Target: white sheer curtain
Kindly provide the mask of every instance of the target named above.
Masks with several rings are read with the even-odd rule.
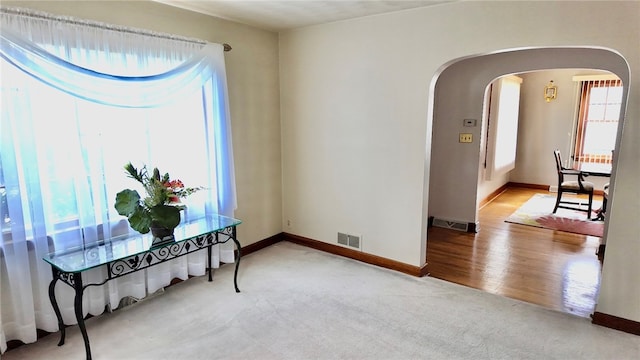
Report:
[[[0,224],[2,231],[0,246],[0,350],[4,352],[8,340],[36,341],[36,329],[54,332],[58,330],[57,321],[48,297],[47,288],[51,278],[51,268],[41,259],[46,252],[71,246],[82,246],[119,233],[133,231],[113,207],[116,193],[125,188],[135,188],[136,184],[124,174],[123,166],[128,162],[155,167],[190,186],[203,186],[208,188],[187,198],[183,220],[214,213],[232,216],[236,205],[235,186],[223,48],[220,44],[207,44],[156,34],[13,8],[4,8],[0,11],[2,70],[0,137]],[[125,295],[140,298],[169,284],[172,279],[205,274],[205,252],[199,252],[86,290],[83,305],[86,314],[99,315],[108,306],[114,309]],[[72,289],[62,284],[55,288],[65,324],[75,324]],[[233,248],[214,251],[214,267],[221,262],[233,262]],[[101,279],[105,269],[94,269],[86,274],[88,281]]]

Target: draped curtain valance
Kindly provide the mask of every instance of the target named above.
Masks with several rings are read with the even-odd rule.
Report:
[[[216,74],[219,76],[224,73],[223,45],[208,43],[186,60],[170,70],[157,74],[141,76],[132,76],[102,72],[78,65],[55,55],[32,42],[22,38],[3,22],[0,38],[2,42],[1,56],[10,63],[31,76],[53,87],[80,98],[107,105],[126,107],[152,107],[175,101],[177,97],[197,91]]]

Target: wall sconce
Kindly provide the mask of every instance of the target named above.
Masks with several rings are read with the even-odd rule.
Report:
[[[551,100],[555,100],[557,96],[557,86],[555,86],[553,80],[552,80],[545,86],[544,91],[544,97],[546,102],[550,102]]]

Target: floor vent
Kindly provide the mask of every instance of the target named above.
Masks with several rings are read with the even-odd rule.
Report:
[[[338,244],[359,249],[361,249],[361,241],[360,236],[345,234],[347,233],[342,233],[338,232],[338,236],[337,240]]]
[[[467,223],[460,222],[456,221],[434,218],[433,221],[432,225],[438,227],[456,230],[467,232],[470,230]]]

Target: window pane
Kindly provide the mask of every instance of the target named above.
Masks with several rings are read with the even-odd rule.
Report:
[[[590,154],[595,154],[610,155],[615,146],[615,142],[617,129],[617,123],[605,122],[601,122],[599,123],[589,123],[585,132],[584,148],[582,152]]]
[[[612,153],[614,149],[621,106],[623,88],[619,80],[605,80],[601,81],[588,81],[583,83],[580,110],[581,117],[578,119],[576,139],[574,153],[574,161],[589,162],[607,163],[611,161]]]
[[[594,105],[593,104],[589,106],[588,115],[588,121],[599,120],[601,120],[605,118],[605,113],[606,107],[604,104]]]
[[[612,104],[607,106],[605,112],[603,119],[617,122],[619,119],[620,112],[621,108],[621,103],[616,103],[618,104]]]
[[[609,87],[608,98],[608,102],[611,104],[617,104],[621,103],[623,90],[622,86],[616,86],[614,87]]]
[[[607,99],[607,92],[608,88],[606,87],[593,87],[592,89],[591,87],[590,98],[590,104],[602,104],[606,103]]]

